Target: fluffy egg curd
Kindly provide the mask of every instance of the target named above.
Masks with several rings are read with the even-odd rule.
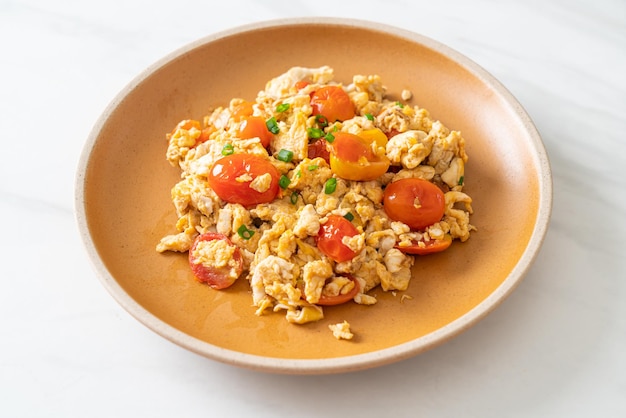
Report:
[[[177,215],[176,233],[162,237],[155,250],[188,252],[190,268],[197,279],[215,289],[223,289],[242,279],[248,281],[257,315],[283,311],[289,323],[300,324],[322,320],[326,306],[348,303],[371,305],[377,301],[370,291],[378,286],[384,291],[405,291],[410,284],[412,267],[418,256],[446,250],[454,240],[465,242],[475,228],[470,223],[472,198],[462,191],[465,183],[464,168],[468,158],[463,137],[432,118],[427,110],[408,103],[414,98],[409,90],[401,91],[398,100],[391,100],[379,75],[355,75],[349,84],[336,83],[332,67],[313,68],[294,67],[269,81],[252,102],[236,97],[225,107],[217,107],[201,120],[182,120],[166,137],[168,141],[166,159],[181,170],[181,179],[170,191]],[[352,339],[349,322],[328,325],[336,339]]]

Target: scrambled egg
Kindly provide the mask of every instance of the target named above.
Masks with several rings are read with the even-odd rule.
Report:
[[[378,75],[355,75],[351,83],[345,85],[335,82],[332,68],[325,66],[318,68],[295,67],[269,81],[252,103],[252,114],[267,119],[274,118],[278,131],[266,149],[259,138],[243,139],[238,137],[240,123],[234,115],[245,100],[234,98],[228,106],[215,108],[203,121],[183,120],[168,135],[167,161],[181,170],[181,181],[172,188],[171,195],[178,218],[177,233],[163,237],[156,247],[158,252],[170,251],[185,252],[190,249],[196,237],[209,231],[226,235],[239,249],[245,264],[241,277],[250,283],[253,304],[258,316],[283,310],[289,322],[299,324],[320,320],[325,316],[320,299],[350,294],[358,284],[358,290],[351,299],[358,304],[373,305],[377,299],[368,293],[378,286],[384,291],[405,291],[409,285],[415,257],[401,251],[403,246],[446,237],[466,241],[474,229],[469,220],[472,200],[464,191],[465,143],[459,131],[450,131],[440,122],[432,119],[426,109],[386,99],[386,88]],[[355,134],[377,127],[389,136],[386,146],[372,151],[389,159],[392,168],[373,181],[350,181],[334,176],[328,162],[320,156],[309,158],[309,132],[316,122],[310,102],[310,93],[325,85],[340,86],[347,92],[356,112],[352,119],[331,123],[324,129],[324,133],[341,131]],[[265,157],[289,183],[273,201],[249,207],[223,201],[209,186],[207,177],[214,163],[222,157],[226,145],[234,153],[254,154]],[[445,193],[445,211],[441,220],[421,231],[413,231],[405,224],[389,219],[383,208],[383,191],[386,185],[403,178],[421,178],[437,184]],[[316,246],[316,236],[330,215],[350,216],[359,233],[342,241],[357,255],[349,261],[334,262]],[[228,260],[215,260],[210,253],[217,244],[207,244],[197,250],[196,262],[216,263],[227,268]],[[243,175],[237,182],[251,181],[250,187],[259,192],[268,191],[272,180],[269,173],[252,179]],[[329,325],[336,339],[352,339],[349,323]],[[293,157],[287,162],[276,157],[281,150],[289,150]],[[323,189],[329,179],[336,179],[336,188],[329,194]],[[406,102],[413,99],[412,93],[406,89],[399,96]],[[277,113],[277,106],[287,104],[287,109]],[[237,232],[243,226],[249,233],[243,236]],[[301,81],[307,81],[302,88],[293,87]],[[228,254],[228,248],[220,248],[220,254]]]

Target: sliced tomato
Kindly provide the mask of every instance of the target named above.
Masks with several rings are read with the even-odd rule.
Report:
[[[316,305],[328,306],[337,305],[345,303],[353,299],[359,293],[360,289],[359,283],[354,277],[350,275],[345,275],[354,283],[354,287],[348,292],[344,294],[340,294],[335,296],[330,296],[322,294]]]
[[[443,239],[439,240],[432,240],[426,241],[422,240],[418,242],[414,242],[409,246],[396,246],[396,248],[403,252],[407,254],[420,255],[426,255],[443,251],[447,249],[452,243],[452,239],[450,235],[446,234]]]
[[[358,230],[350,221],[343,217],[338,215],[330,215],[325,223],[320,226],[317,238],[317,246],[323,253],[336,262],[342,262],[350,260],[356,256],[356,253],[342,242],[344,237],[352,237],[359,234]]]
[[[418,178],[406,178],[391,183],[385,188],[383,199],[383,205],[385,213],[393,220],[403,222],[411,228],[415,230],[419,230],[438,222],[443,216],[445,208],[445,199],[444,194],[441,189],[434,184],[426,180]]]
[[[319,157],[323,158],[326,162],[330,162],[330,153],[327,147],[328,142],[323,139],[318,139],[308,145],[308,155],[307,155],[309,159],[313,159]]]
[[[210,286],[215,289],[223,289],[232,285],[243,271],[243,258],[238,247],[233,244],[226,235],[216,233],[206,233],[198,236],[194,241],[189,251],[189,263],[192,271],[197,280]],[[223,240],[229,246],[233,247],[234,251],[232,257],[235,265],[223,266],[208,265],[199,261],[194,255],[196,248],[204,242],[214,241],[217,240]]]
[[[374,129],[373,132],[364,131],[363,136],[342,132],[334,133],[334,140],[332,144],[330,156],[330,162],[331,170],[338,176],[347,180],[364,181],[374,180],[386,172],[389,167],[390,163],[389,159],[384,155],[380,156],[375,155],[372,149],[374,143],[378,146],[384,146],[387,141],[386,136],[378,129]]]
[[[267,159],[257,155],[238,153],[223,157],[216,161],[211,169],[207,179],[210,186],[221,199],[229,203],[237,203],[247,207],[262,203],[272,202],[279,192],[279,180],[280,176],[277,170]],[[252,180],[267,173],[271,176],[271,182],[267,190],[258,191],[250,187]]]
[[[324,86],[311,93],[311,98],[310,103],[312,107],[312,115],[322,114],[329,122],[342,121],[353,118],[355,114],[354,106],[346,92],[339,86]]]
[[[258,137],[265,148],[269,146],[274,136],[267,128],[265,119],[259,116],[249,116],[244,118],[239,128],[238,135],[240,139],[248,139]]]

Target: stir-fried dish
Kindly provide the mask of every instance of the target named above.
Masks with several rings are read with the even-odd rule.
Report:
[[[156,251],[188,252],[190,268],[196,279],[216,289],[228,288],[237,280],[248,280],[257,316],[282,311],[288,321],[297,325],[323,319],[325,306],[353,302],[370,306],[377,301],[370,290],[379,287],[384,291],[405,291],[410,283],[413,265],[420,256],[446,250],[456,240],[465,242],[475,228],[470,224],[471,198],[464,192],[465,142],[459,131],[450,131],[424,109],[412,104],[412,92],[400,91],[397,100],[391,100],[379,75],[355,75],[348,85],[335,81],[332,67],[316,68],[294,67],[269,81],[253,101],[234,97],[227,106],[215,108],[202,120],[182,120],[168,135],[167,161],[181,170],[181,180],[170,191],[178,218],[176,232],[161,239]],[[350,323],[329,324],[335,338],[351,339]]]

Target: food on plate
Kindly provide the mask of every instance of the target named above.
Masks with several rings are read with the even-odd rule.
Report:
[[[323,319],[326,307],[344,303],[375,304],[374,287],[387,291],[405,291],[410,283],[412,266],[424,255],[445,251],[456,241],[466,242],[475,228],[470,222],[472,198],[462,190],[465,184],[464,168],[468,158],[463,137],[430,117],[429,111],[409,103],[414,98],[411,92],[403,89],[398,100],[390,98],[379,75],[355,75],[348,85],[335,81],[332,67],[313,68],[294,67],[267,82],[253,101],[234,97],[227,106],[214,108],[203,120],[182,120],[168,135],[167,160],[181,171],[181,180],[170,190],[177,216],[176,233],[161,238],[156,251],[188,252],[190,268],[197,279],[217,290],[229,287],[237,280],[248,280],[256,315],[282,311],[290,323],[303,324]],[[328,325],[337,339],[352,339],[349,322]]]

